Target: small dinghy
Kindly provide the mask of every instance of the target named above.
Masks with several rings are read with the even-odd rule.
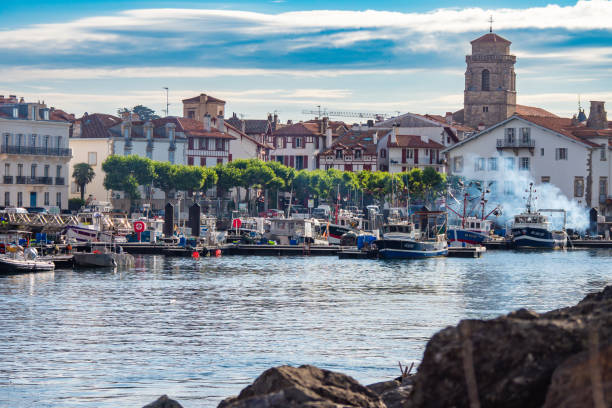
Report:
[[[53,262],[41,260],[37,260],[38,254],[37,249],[29,247],[24,250],[21,246],[15,245],[7,246],[7,253],[0,256],[0,274],[7,274],[24,273],[48,271],[53,271],[55,267]]]

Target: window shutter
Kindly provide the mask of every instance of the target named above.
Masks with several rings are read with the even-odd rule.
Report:
[[[295,167],[295,155],[294,157],[293,155],[289,157],[290,159],[290,167]]]
[[[309,156],[305,155],[303,157],[303,165],[304,169],[308,169],[308,157]]]
[[[194,138],[189,138],[188,141],[188,147],[189,149],[193,149],[193,144],[194,146],[193,139]]]
[[[561,149],[557,148],[555,150],[555,159],[558,160],[559,160],[559,154],[560,150]]]
[[[406,163],[407,150],[404,147],[402,150],[402,163]]]
[[[417,164],[418,164],[419,160],[418,162],[418,155],[419,149],[416,149],[415,147],[414,152],[414,163]]]

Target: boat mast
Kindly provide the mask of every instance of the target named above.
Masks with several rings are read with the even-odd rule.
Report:
[[[533,211],[531,211],[532,207],[532,198],[533,186],[533,182],[530,182],[529,187],[529,193],[526,204],[527,213],[529,214]]]

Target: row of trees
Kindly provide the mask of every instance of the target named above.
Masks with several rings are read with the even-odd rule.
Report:
[[[106,174],[103,186],[109,190],[123,191],[129,199],[141,199],[139,186],[152,186],[165,192],[166,196],[173,191],[205,191],[216,186],[219,197],[224,197],[232,188],[241,187],[246,190],[246,201],[252,204],[256,197],[253,192],[266,192],[274,202],[278,202],[278,193],[292,191],[294,196],[301,201],[311,198],[335,202],[337,195],[353,197],[360,195],[368,202],[376,201],[381,204],[386,198],[392,196],[396,201],[416,200],[431,204],[444,191],[446,182],[445,176],[431,168],[423,170],[416,168],[407,172],[392,174],[386,172],[325,170],[303,170],[297,171],[278,162],[265,162],[254,159],[242,159],[209,168],[197,166],[174,165],[167,162],[158,162],[135,155],[127,156],[112,155],[101,165]],[[239,194],[238,199],[243,201]]]

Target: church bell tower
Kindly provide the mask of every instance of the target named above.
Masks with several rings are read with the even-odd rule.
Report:
[[[511,42],[492,32],[472,41],[472,54],[466,56],[467,69],[465,75],[464,108],[464,124],[477,128],[482,125],[487,127],[504,120],[511,116],[516,110],[516,75],[514,71],[514,65],[516,61],[516,56],[510,54],[510,46]]]

